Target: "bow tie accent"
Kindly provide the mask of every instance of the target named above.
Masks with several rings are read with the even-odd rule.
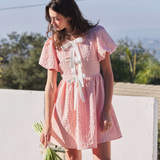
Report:
[[[87,77],[86,76],[85,74],[82,74],[82,68],[81,70],[82,65],[81,58],[77,43],[79,43],[83,41],[83,39],[81,38],[76,38],[76,39],[65,44],[60,47],[64,50],[71,46],[71,52],[70,57],[68,60],[67,58],[64,60],[69,61],[70,61],[70,66],[73,77],[67,81],[69,82],[67,83],[73,83],[71,82],[76,81],[76,83],[74,85],[74,109],[75,111],[76,104],[76,100],[77,90],[76,91],[77,82],[79,84],[80,94],[82,101],[83,102],[85,102],[85,99],[83,94],[82,87],[84,87],[83,78]],[[75,63],[78,64],[78,77],[76,74]],[[76,57],[75,55],[76,52]]]

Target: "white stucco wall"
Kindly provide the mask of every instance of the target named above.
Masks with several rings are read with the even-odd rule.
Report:
[[[38,134],[34,131],[31,125],[32,123],[37,122],[44,119],[44,94],[43,92],[35,91],[13,90],[4,89],[0,89],[0,129],[0,149],[1,147],[0,155],[1,159],[6,160],[40,160],[42,159],[42,155],[40,154],[39,145],[39,138]]]
[[[157,142],[158,122],[158,102],[156,98],[148,97],[125,96],[120,96],[114,95],[112,101],[113,106],[121,129],[122,135],[123,137],[119,139],[111,141],[111,159],[114,160],[157,160]],[[82,150],[83,160],[93,160],[92,155],[92,151],[90,150]]]
[[[38,135],[33,129],[31,125],[32,123],[37,122],[44,119],[44,91],[15,90],[0,89],[0,149],[1,147],[0,155],[1,159],[6,160],[42,160],[42,155],[40,154],[39,145],[40,144]],[[156,98],[148,97],[122,96],[118,96],[114,95],[112,101],[113,106],[121,129],[123,138],[111,141],[111,150],[112,160],[157,160],[157,138],[158,116],[158,103]],[[92,160],[92,150],[82,150],[83,160]]]

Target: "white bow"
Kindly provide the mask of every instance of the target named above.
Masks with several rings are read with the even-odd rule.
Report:
[[[74,76],[68,80],[68,83],[73,83],[71,82],[76,81],[76,83],[74,85],[74,110],[76,110],[76,105],[77,95],[76,97],[77,93],[77,89],[76,88],[78,82],[79,86],[80,94],[82,101],[82,102],[86,102],[85,101],[84,95],[82,89],[82,84],[79,79],[78,76]],[[85,74],[83,74],[83,78],[87,77],[85,75]]]
[[[81,37],[80,38],[76,38],[76,39],[65,44],[60,47],[64,50],[69,47],[71,46],[71,55],[69,59],[65,59],[66,61],[70,61],[70,66],[73,76],[72,78],[68,80],[69,83],[73,83],[71,82],[76,81],[76,83],[74,85],[74,109],[75,111],[76,103],[76,99],[77,91],[76,89],[77,83],[79,84],[80,94],[82,101],[83,102],[85,102],[85,99],[83,94],[82,87],[84,87],[83,78],[87,77],[86,76],[85,74],[82,74],[82,68],[81,70],[82,65],[81,58],[77,43],[81,42],[84,40]],[[76,62],[78,65],[78,76],[76,75],[75,64]],[[76,56],[75,58],[75,54],[76,52]]]

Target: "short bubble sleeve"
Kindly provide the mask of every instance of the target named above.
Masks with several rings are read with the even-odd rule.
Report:
[[[43,47],[39,61],[39,64],[45,68],[48,69],[54,69],[58,72],[60,72],[59,67],[59,61],[57,57],[57,53],[54,47],[54,44],[51,38],[48,38]]]
[[[96,27],[94,33],[95,31],[96,41],[97,57],[99,62],[104,59],[105,59],[106,52],[108,52],[108,54],[111,54],[116,50],[117,46],[113,40],[107,32],[103,26],[99,25]]]

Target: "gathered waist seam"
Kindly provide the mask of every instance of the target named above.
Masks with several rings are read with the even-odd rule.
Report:
[[[83,79],[91,78],[95,77],[99,75],[101,75],[100,71],[99,73],[96,74],[91,76],[87,76],[84,78]],[[67,81],[71,78],[67,79],[62,78],[62,80]]]

